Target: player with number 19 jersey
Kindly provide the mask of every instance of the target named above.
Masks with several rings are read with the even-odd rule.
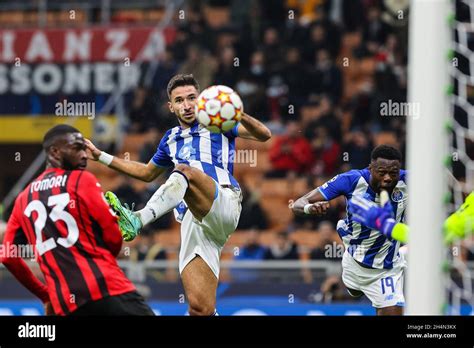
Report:
[[[399,255],[400,242],[387,237],[378,231],[362,225],[352,219],[351,213],[347,211],[347,216],[345,220],[340,220],[337,225],[337,230],[343,242],[348,253],[358,262],[369,268],[384,269],[392,269],[395,263],[401,260]],[[380,196],[372,190],[369,184],[370,180],[370,172],[368,168],[360,170],[353,170],[337,175],[332,179],[320,187],[319,190],[325,199],[329,201],[341,195],[345,196],[347,200],[351,199],[354,195],[360,195],[369,200],[378,203],[380,202]],[[400,170],[400,176],[390,196],[390,200],[395,216],[396,222],[403,222],[405,218],[405,211],[408,200],[406,178],[406,170]]]
[[[48,168],[22,191],[16,200],[12,214],[9,220],[3,243],[7,251],[9,245],[28,243],[32,245],[39,265],[45,277],[46,286],[38,280],[28,268],[5,262],[9,255],[5,256],[3,262],[19,279],[27,287],[44,302],[51,302],[56,315],[67,315],[86,303],[99,300],[109,296],[119,295],[136,290],[134,286],[119,267],[115,259],[121,249],[122,237],[117,225],[116,218],[103,197],[100,185],[94,175],[84,170],[66,170],[58,168]]]

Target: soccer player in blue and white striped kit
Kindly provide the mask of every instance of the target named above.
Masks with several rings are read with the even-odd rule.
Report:
[[[345,246],[345,251],[342,262],[343,270],[342,279],[352,296],[358,297],[364,294],[369,298],[376,309],[377,315],[402,315],[404,306],[403,281],[406,264],[404,257],[398,252],[401,244],[381,228],[370,228],[361,224],[354,219],[351,213],[347,210],[347,217],[337,223],[337,230]],[[329,181],[295,201],[291,208],[295,214],[306,214],[323,215],[329,207],[329,201],[343,195],[348,202],[353,196],[361,196],[370,201],[380,203],[380,190],[386,190],[389,194],[391,206],[395,222],[403,222],[407,205],[407,194],[406,171],[401,168],[402,154],[393,147],[386,145],[381,145],[372,150],[370,167],[360,170],[353,170],[337,175]]]
[[[265,125],[247,114],[243,113],[240,123],[230,131],[222,134],[213,134],[197,122],[195,115],[195,106],[199,93],[199,85],[192,75],[179,74],[173,77],[168,84],[169,109],[177,117],[179,125],[167,131],[161,140],[156,153],[148,164],[124,160],[110,155],[97,149],[90,141],[85,141],[93,158],[116,170],[149,183],[170,168],[174,170],[166,181],[154,194],[143,209],[133,212],[122,204],[112,192],[106,192],[106,199],[119,217],[119,227],[126,241],[132,240],[143,227],[174,209],[178,220],[181,220],[181,244],[179,258],[179,269],[188,301],[190,315],[215,315],[216,295],[219,274],[220,254],[225,243],[236,228],[240,217],[242,196],[239,185],[233,175],[233,159],[235,155],[235,138],[240,137],[262,142],[271,138],[271,132]]]

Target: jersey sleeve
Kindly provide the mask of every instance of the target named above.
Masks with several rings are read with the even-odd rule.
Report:
[[[238,133],[238,128],[240,124],[241,123],[237,123],[232,129],[224,133],[225,136],[230,139],[234,139],[239,136]]]
[[[345,196],[349,194],[352,188],[354,180],[354,175],[353,170],[345,173],[334,176],[333,178],[322,185],[318,189],[319,191],[326,200],[331,200],[339,196],[343,195]]]
[[[161,140],[156,152],[152,158],[151,161],[155,166],[160,167],[169,167],[173,166],[173,162],[169,154],[169,151],[167,143],[168,140],[170,135],[170,131],[169,130]]]
[[[0,259],[0,261],[14,276],[22,285],[39,298],[44,303],[49,302],[49,296],[46,284],[45,285],[36,277],[22,258],[14,256],[11,257],[7,251]],[[6,230],[3,242],[3,249],[9,251],[11,245],[26,241],[26,236],[25,236],[21,226],[21,210],[18,203],[18,198],[14,206],[13,212],[7,224]]]
[[[93,174],[84,170],[79,179],[78,190],[78,195],[85,204],[87,211],[90,215],[99,225],[103,233],[102,236],[103,240],[111,253],[116,257],[119,253],[122,245],[122,236],[118,226],[116,215],[113,212],[106,201],[102,191],[101,186]]]

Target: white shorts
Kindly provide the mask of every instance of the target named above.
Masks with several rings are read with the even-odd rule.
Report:
[[[364,293],[372,303],[372,307],[381,308],[392,306],[404,306],[405,302],[403,291],[404,273],[406,266],[404,259],[402,259],[391,269],[371,269],[363,267],[357,263],[349,253],[345,252],[343,257],[342,264],[343,269],[342,280],[348,289],[356,290]]]
[[[184,216],[181,226],[181,244],[179,256],[179,271],[181,274],[187,264],[198,255],[205,261],[217,278],[219,278],[220,262],[220,255],[225,243],[237,227],[241,211],[241,204],[242,198],[241,191],[223,187],[216,184],[218,192],[216,197],[208,214],[202,220],[202,222],[198,221],[188,209]]]

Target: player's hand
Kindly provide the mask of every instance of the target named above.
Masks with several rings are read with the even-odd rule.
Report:
[[[44,304],[45,315],[48,316],[50,316],[55,315],[51,302],[48,302]]]
[[[96,161],[98,160],[101,153],[101,149],[100,151],[89,139],[84,139],[85,141],[86,148],[89,150],[90,156],[87,157],[90,159]]]
[[[313,203],[309,209],[309,214],[312,215],[320,216],[325,215],[330,206],[329,203],[330,202],[324,201],[320,202]]]

